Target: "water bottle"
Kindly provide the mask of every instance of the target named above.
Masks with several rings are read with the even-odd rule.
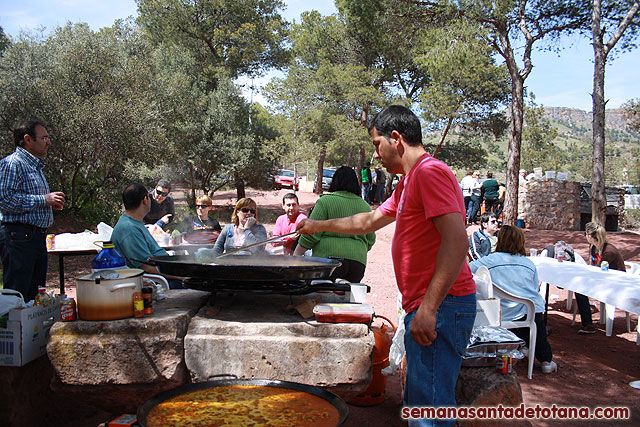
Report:
[[[114,244],[110,241],[105,241],[102,246],[102,250],[98,254],[91,262],[92,272],[95,272],[103,270],[113,270],[126,268],[126,262],[123,256],[115,249]]]

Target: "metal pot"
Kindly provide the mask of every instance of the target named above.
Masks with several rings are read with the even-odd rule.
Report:
[[[236,255],[214,259],[213,263],[196,262],[194,255],[181,255],[177,256],[154,256],[143,262],[158,267],[161,273],[176,276],[211,280],[242,281],[284,281],[328,279],[334,269],[340,266],[341,262],[335,259],[312,257],[305,257],[274,255],[261,257],[255,256]]]
[[[94,279],[91,274],[77,278],[77,295],[78,317],[84,320],[112,320],[133,317],[133,293],[141,291],[144,271],[140,269],[118,269],[119,279]]]
[[[332,393],[318,387],[299,383],[275,380],[259,379],[227,379],[225,380],[217,380],[188,384],[164,391],[153,396],[141,405],[137,412],[137,422],[142,426],[148,425],[147,418],[152,409],[161,403],[174,397],[188,392],[216,387],[240,385],[245,385],[282,388],[287,389],[306,392],[321,398],[325,400],[333,406],[338,411],[339,419],[337,426],[342,426],[349,413],[349,408],[342,398]]]

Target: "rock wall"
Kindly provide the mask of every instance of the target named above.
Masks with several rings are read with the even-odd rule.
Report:
[[[571,181],[558,181],[554,179],[532,180],[519,186],[518,206],[519,218],[524,220],[526,228],[551,230],[576,231],[580,230],[580,201],[581,183]]]

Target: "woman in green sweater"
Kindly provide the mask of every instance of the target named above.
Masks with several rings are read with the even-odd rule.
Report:
[[[343,258],[343,264],[332,273],[331,279],[341,278],[354,283],[360,282],[364,275],[367,259],[367,253],[375,242],[375,232],[362,235],[352,235],[337,233],[321,232],[310,235],[301,236],[296,249],[293,255],[302,255],[306,250],[311,249],[313,256],[324,257],[333,256]],[[310,216],[314,220],[322,220],[346,217],[359,213],[372,211],[369,205],[361,198],[359,185],[355,171],[349,167],[343,166],[335,171],[329,190],[329,194],[323,195],[317,202]]]

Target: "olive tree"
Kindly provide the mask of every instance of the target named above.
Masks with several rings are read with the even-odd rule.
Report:
[[[5,52],[0,61],[0,122],[8,131],[16,120],[27,117],[37,117],[48,122],[52,143],[47,159],[46,173],[51,187],[66,192],[68,203],[64,206],[74,213],[100,211],[97,204],[115,209],[120,205],[120,193],[128,178],[124,173],[127,162],[153,163],[157,161],[157,147],[164,145],[165,141],[149,83],[152,79],[148,55],[151,48],[138,31],[127,23],[119,22],[113,27],[94,32],[85,24],[69,24],[57,28],[47,37],[37,34],[22,34]],[[6,151],[14,149],[8,132],[2,135],[2,146]]]

